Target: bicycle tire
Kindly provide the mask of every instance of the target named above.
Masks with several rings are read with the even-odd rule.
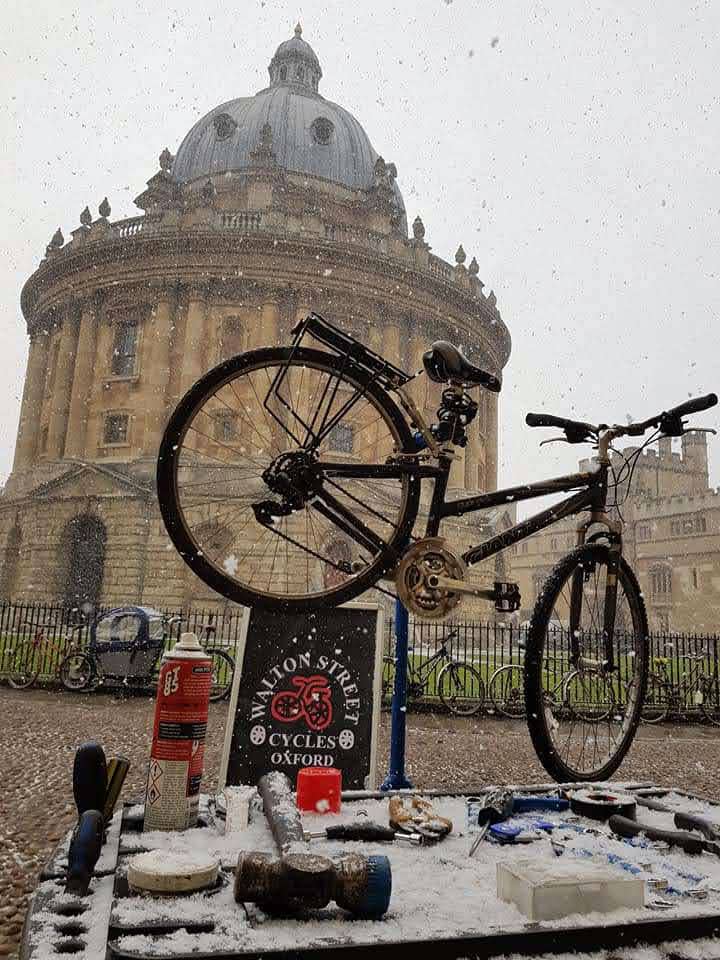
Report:
[[[8,683],[11,688],[18,690],[28,689],[35,683],[40,674],[42,657],[40,649],[34,643],[23,649],[22,662],[16,658],[11,671],[8,675]]]
[[[482,708],[485,698],[485,686],[479,673],[473,666],[462,661],[450,661],[442,667],[437,679],[437,691],[443,705],[452,713],[457,716],[471,716],[475,714]],[[472,680],[472,692],[468,696],[467,687],[467,674]],[[462,707],[458,702],[458,690],[462,691]],[[462,670],[466,673],[465,683],[461,680],[459,675]]]
[[[564,557],[554,568],[540,593],[533,612],[528,633],[525,663],[525,699],[528,728],[534,749],[545,770],[558,782],[596,781],[608,779],[619,767],[632,743],[640,721],[640,711],[644,698],[648,673],[648,632],[646,612],[637,579],[626,561],[621,556],[618,571],[618,581],[627,600],[631,622],[633,646],[632,654],[624,653],[624,665],[631,663],[633,676],[624,689],[627,703],[621,712],[619,738],[612,737],[608,721],[607,749],[592,766],[579,766],[591,745],[586,734],[573,738],[574,724],[578,722],[562,703],[559,707],[546,692],[543,680],[544,667],[544,651],[551,621],[557,621],[556,602],[577,573],[581,591],[588,575],[608,565],[609,546],[598,543],[582,545]],[[577,742],[582,755],[573,767],[569,759],[569,752]],[[592,746],[594,763],[598,748],[598,728],[601,721],[594,721],[596,725]],[[563,722],[570,722],[570,732],[561,729]],[[566,633],[562,642],[568,643],[570,636]],[[595,608],[596,613],[604,608],[599,603]],[[561,741],[567,756],[561,756]],[[556,731],[559,735],[558,743],[553,739]],[[621,659],[618,649],[618,672]],[[551,659],[559,660],[555,651]],[[556,706],[558,717],[552,713]]]
[[[232,686],[235,668],[235,661],[226,651],[216,648],[207,648],[205,652],[213,662],[213,681],[211,685],[210,702],[218,702],[224,700],[229,696]],[[216,674],[223,677],[222,682],[215,682]],[[225,669],[224,675],[222,672],[223,665]]]
[[[217,394],[240,376],[270,369],[274,366],[320,371],[359,392],[384,422],[397,454],[416,453],[416,446],[404,415],[386,391],[361,369],[349,366],[342,358],[319,350],[297,347],[260,349],[241,354],[225,361],[203,376],[183,397],[170,418],[160,445],[156,476],[160,512],[168,535],[184,561],[202,581],[227,599],[244,605],[293,612],[306,612],[347,602],[372,587],[393,567],[407,545],[418,510],[421,479],[411,472],[398,481],[402,492],[397,519],[389,523],[394,533],[380,538],[381,544],[361,568],[345,574],[346,579],[337,584],[323,583],[323,589],[290,594],[270,593],[271,570],[267,588],[259,589],[236,579],[226,563],[224,568],[207,557],[193,536],[183,510],[178,487],[178,471],[181,467],[182,445],[195,417],[206,402],[211,403]],[[239,454],[258,473],[258,457]],[[384,509],[390,497],[382,504]]]
[[[701,710],[704,717],[711,723],[716,726],[720,726],[720,705],[718,701],[717,690],[717,680],[713,678],[706,678],[701,681],[703,698],[701,704]],[[715,710],[709,709],[708,701],[712,702],[716,708]]]
[[[489,682],[487,692],[488,699],[492,702],[497,713],[510,719],[522,719],[525,715],[525,705],[523,691],[523,667],[519,664],[507,664],[494,671]],[[507,687],[513,691],[517,691],[518,696],[508,695]],[[519,683],[515,687],[512,682],[513,677],[518,677]]]
[[[660,723],[667,719],[670,710],[671,696],[671,689],[666,682],[659,680],[655,674],[651,674],[648,679],[645,696],[640,715],[641,722],[647,724]]]
[[[85,653],[76,651],[65,656],[58,667],[58,675],[64,688],[70,692],[81,692],[87,690],[92,686],[96,673],[96,668],[93,658]],[[73,677],[71,673],[73,661],[79,661],[85,668],[80,677]],[[73,669],[77,672],[80,664],[76,663]]]

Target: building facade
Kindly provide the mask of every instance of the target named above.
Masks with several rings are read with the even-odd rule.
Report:
[[[395,165],[378,156],[357,119],[319,93],[322,66],[298,26],[293,37],[279,46],[269,66],[270,85],[255,95],[223,103],[195,123],[174,154],[162,152],[158,169],[136,201],[143,214],[113,223],[107,198],[94,218],[87,207],[67,242],[59,229],[48,245],[44,259],[23,288],[21,302],[30,345],[13,469],[0,500],[0,592],[4,598],[95,603],[140,602],[177,605],[218,599],[184,567],[165,534],[157,508],[154,479],[157,450],[167,418],[187,389],[220,360],[250,348],[288,342],[293,323],[314,309],[399,365],[414,373],[430,340],[459,340],[471,359],[499,373],[509,358],[510,340],[492,292],[485,294],[475,258],[468,265],[461,245],[452,264],[432,254],[419,216],[409,232]],[[483,391],[469,442],[452,467],[451,487],[457,491],[493,489],[497,483],[497,397]],[[422,377],[417,383],[415,400],[429,414],[437,404],[437,390]],[[473,539],[479,520],[457,529],[457,537]]]
[[[689,434],[682,438],[680,450],[674,450],[671,437],[659,440],[659,450],[648,449],[640,453],[629,490],[626,478],[618,488],[619,509],[624,521],[623,540],[624,553],[638,577],[647,609],[650,629],[660,633],[675,632],[714,634],[720,632],[720,492],[709,487],[707,445],[704,434]],[[515,546],[512,555],[513,575],[521,587],[523,620],[529,618],[538,593],[555,563],[576,544],[577,520],[568,519]],[[612,454],[613,469],[619,474],[625,459],[638,448],[628,447],[619,454]],[[580,462],[580,470],[588,469],[589,461]]]

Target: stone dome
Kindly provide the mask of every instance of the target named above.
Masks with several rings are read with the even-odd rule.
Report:
[[[275,161],[287,171],[311,175],[357,190],[369,190],[376,182],[376,164],[378,156],[361,124],[345,109],[321,96],[317,89],[322,72],[316,55],[308,43],[301,38],[299,24],[294,37],[279,46],[269,66],[270,86],[253,96],[233,99],[216,107],[194,125],[179,146],[172,168],[172,177],[181,184],[229,171],[241,171],[253,165],[253,153],[266,137],[268,124]],[[393,194],[400,210],[404,215],[404,204],[397,184],[393,182]]]

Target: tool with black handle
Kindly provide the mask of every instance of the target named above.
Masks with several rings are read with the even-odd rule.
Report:
[[[477,818],[477,823],[480,829],[471,846],[468,854],[469,858],[473,856],[492,825],[505,821],[513,814],[513,808],[514,796],[512,791],[494,791],[483,796],[484,804],[478,811]]]
[[[396,841],[413,845],[421,845],[426,840],[419,834],[405,833],[371,822],[340,824],[331,826],[321,831],[304,831],[304,840],[321,839],[344,841],[377,842],[392,842]]]
[[[81,896],[85,896],[88,892],[93,874],[94,868],[100,856],[103,841],[104,823],[103,813],[99,810],[84,810],[72,835],[68,853],[68,865],[66,879],[66,892]]]
[[[650,840],[661,841],[680,848],[692,855],[697,855],[706,852],[720,856],[720,842],[703,839],[694,834],[678,830],[674,831],[656,828],[618,815],[613,815],[608,822],[613,833],[625,839],[643,836]]]
[[[105,803],[108,783],[107,774],[107,765],[105,753],[101,745],[93,740],[81,745],[76,751],[73,768],[73,792],[79,819],[86,810],[103,810]]]

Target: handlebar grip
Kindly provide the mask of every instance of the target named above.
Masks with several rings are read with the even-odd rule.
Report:
[[[694,413],[703,411],[712,407],[718,403],[718,397],[714,392],[707,395],[689,400],[684,403],[665,412],[666,416],[675,417],[680,417]]]
[[[564,429],[568,423],[566,419],[546,414],[527,413],[525,420],[526,424],[531,427],[557,427]]]
[[[673,846],[678,846],[686,852],[693,855],[701,854],[705,849],[705,841],[689,833],[654,828],[618,815],[612,815],[608,821],[611,831],[615,834],[624,838],[630,838],[643,835],[649,840],[663,841]]]
[[[674,816],[674,823],[677,828],[683,830],[697,830],[707,839],[713,841],[720,839],[720,833],[715,825],[706,819],[696,815],[678,812]]]

